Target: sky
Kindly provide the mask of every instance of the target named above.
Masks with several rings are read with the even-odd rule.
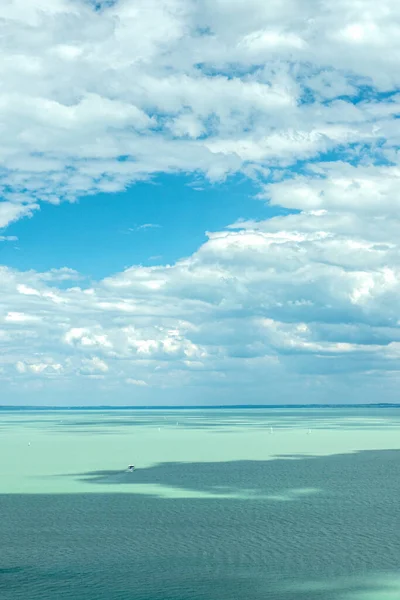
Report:
[[[336,0],[112,0],[2,0],[0,8],[0,405],[181,405],[399,402],[400,376],[400,118],[400,6],[396,0]]]

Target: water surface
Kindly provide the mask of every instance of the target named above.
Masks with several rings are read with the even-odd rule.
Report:
[[[400,434],[400,409],[310,410],[237,411],[71,411],[47,413],[1,413],[0,436],[1,475],[0,482],[0,596],[2,600],[26,599],[123,600],[216,600],[269,598],[279,600],[382,600],[400,598]],[[125,470],[131,461],[138,466],[133,474]]]

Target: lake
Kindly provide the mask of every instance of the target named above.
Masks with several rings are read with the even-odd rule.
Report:
[[[392,408],[326,409],[194,410],[1,411],[0,416],[0,599],[48,600],[52,599],[95,600],[263,600],[383,600],[400,599],[400,409]],[[131,473],[126,468],[133,462],[137,469]]]

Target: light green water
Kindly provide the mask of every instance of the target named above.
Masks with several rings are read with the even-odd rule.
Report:
[[[64,598],[96,600],[188,600],[194,598],[206,600],[275,598],[279,600],[369,600],[400,599],[400,534],[400,410],[283,410],[245,411],[71,411],[47,413],[0,412],[0,537],[2,550],[0,558],[0,596],[3,600]],[[138,468],[133,474],[125,470],[132,461]]]

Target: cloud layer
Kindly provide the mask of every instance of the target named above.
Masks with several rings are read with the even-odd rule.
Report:
[[[2,360],[3,389],[35,385],[47,390],[67,389],[82,401],[81,386],[91,382],[91,389],[120,398],[167,398],[172,401],[177,389],[184,389],[189,399],[207,391],[214,402],[221,398],[238,402],[248,399],[264,402],[307,400],[351,401],[372,400],[377,382],[391,389],[399,374],[400,336],[398,306],[399,286],[399,222],[395,220],[383,243],[379,219],[364,220],[349,214],[314,211],[253,223],[239,223],[224,231],[211,234],[208,241],[189,258],[167,267],[133,267],[89,287],[65,286],[78,275],[67,270],[49,273],[18,273],[4,267],[0,273],[3,291],[0,307],[0,343],[9,350]],[[331,396],[338,387],[345,387],[346,398]],[[64,281],[64,290],[59,288],[60,279]]]
[[[0,67],[1,83],[0,190],[5,201],[0,208],[0,227],[35,211],[40,201],[56,202],[98,192],[121,190],[130,183],[158,172],[198,172],[215,181],[235,172],[266,174],[266,169],[288,165],[348,146],[355,160],[375,154],[393,160],[399,141],[399,96],[395,91],[399,85],[399,6],[394,0],[333,3],[285,0],[279,2],[210,0],[123,0],[97,3],[86,0],[5,0],[0,8],[2,62]]]
[[[119,190],[161,172],[187,172],[217,181],[239,172],[260,183],[260,199],[298,212],[263,222],[236,223],[226,230],[209,234],[209,240],[191,256],[168,267],[132,268],[87,286],[71,269],[20,273],[3,266],[0,271],[0,378],[5,400],[28,392],[49,402],[62,392],[81,403],[98,397],[144,401],[162,398],[237,402],[330,401],[395,400],[399,365],[399,166],[400,7],[394,0],[328,3],[323,1],[123,0],[96,3],[82,0],[5,0],[0,7],[1,46],[0,141],[0,241],[11,241],[5,226],[40,209],[41,202],[73,201],[85,195]]]

